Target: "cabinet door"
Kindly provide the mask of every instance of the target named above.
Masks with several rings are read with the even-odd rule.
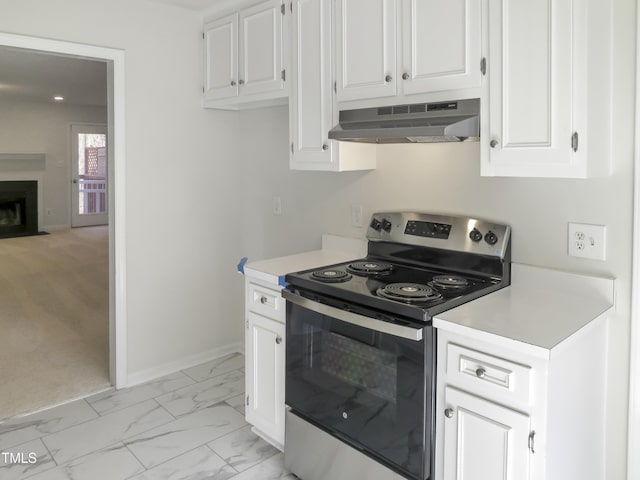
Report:
[[[226,17],[216,20],[205,25],[204,38],[204,77],[204,101],[238,96],[237,46],[238,24],[238,14],[233,14]]]
[[[337,94],[338,102],[343,101],[393,96],[397,94],[396,63],[396,0],[337,0],[336,25],[336,48]]]
[[[239,15],[240,42],[239,95],[248,95],[279,90],[284,88],[283,69],[282,17],[281,0],[270,0],[241,11]]]
[[[292,74],[290,112],[291,138],[292,145],[291,167],[302,169],[331,169],[334,157],[337,157],[337,145],[328,139],[328,131],[333,127],[335,103],[332,88],[331,25],[331,0],[295,0],[293,4],[292,27]]]
[[[248,400],[246,407],[246,419],[281,447],[284,443],[284,378],[285,326],[281,323],[248,311],[247,317],[246,346],[246,395]]]
[[[444,425],[444,480],[485,480],[489,479],[512,480],[526,480],[530,478],[528,441],[530,428],[530,420],[528,416],[447,386],[445,392],[445,407],[451,418],[445,412]]]
[[[481,0],[402,0],[402,71],[398,73],[404,94],[424,93],[473,87],[479,87],[481,83]]]
[[[572,34],[576,27],[573,22],[574,11],[582,2],[535,0],[520,2],[498,0],[489,4],[489,54],[488,131],[482,133],[481,139],[484,156],[482,174],[516,176],[580,176],[576,169],[581,160],[581,152],[574,152],[572,145],[574,130],[572,114],[580,115],[572,101],[576,93],[572,86],[574,64]]]

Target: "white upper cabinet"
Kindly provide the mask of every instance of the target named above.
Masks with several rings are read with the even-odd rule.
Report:
[[[396,0],[337,0],[336,31],[337,38],[336,47],[337,95],[339,101],[344,101],[383,97],[396,95],[396,54],[396,17],[397,13]]]
[[[294,0],[292,6],[292,42],[290,118],[290,136],[291,146],[290,168],[298,170],[315,170],[334,171],[367,169],[376,168],[376,146],[359,144],[345,145],[328,139],[328,133],[337,121],[337,111],[333,88],[332,27],[332,0]]]
[[[285,17],[287,10],[281,0],[268,0],[233,13],[205,24],[204,41],[205,69],[204,106],[209,107],[230,109],[272,104],[285,103],[288,95],[286,77],[286,58],[288,43],[288,31]]]
[[[610,7],[605,0],[567,1],[532,0],[525,2],[510,2],[499,0],[488,4],[489,76],[483,111],[481,139],[482,175],[553,177],[584,177],[609,174],[610,166],[610,81],[609,30]]]
[[[339,102],[390,97],[398,97],[481,87],[481,21],[482,13],[481,0],[337,0],[336,33],[337,94]]]
[[[402,68],[399,72],[403,94],[410,94],[477,87],[481,86],[481,0],[403,0],[401,29],[402,39]]]
[[[238,20],[237,14],[233,14],[206,24],[204,35],[205,46],[204,71],[204,97],[205,103],[222,98],[236,97],[238,93],[237,79],[238,65],[237,58]]]

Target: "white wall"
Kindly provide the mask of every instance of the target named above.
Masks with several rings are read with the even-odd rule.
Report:
[[[240,193],[237,188],[236,161],[237,114],[201,109],[201,17],[196,12],[137,0],[0,0],[0,31],[121,49],[125,51],[126,181],[126,240],[127,262],[126,292],[128,325],[128,369],[130,377],[140,379],[220,347],[240,340],[242,307],[228,300],[228,277],[236,278],[234,267],[241,252],[235,233]]]
[[[613,174],[607,177],[581,180],[506,178],[480,178],[479,143],[380,146],[378,153],[378,167],[375,171],[346,173],[293,172],[288,170],[287,109],[283,107],[240,113],[244,137],[252,140],[242,143],[243,181],[248,193],[245,209],[245,252],[252,260],[319,248],[321,233],[326,232],[364,238],[365,230],[350,226],[350,205],[362,205],[366,216],[375,211],[394,210],[413,210],[471,215],[507,223],[513,227],[513,261],[569,271],[616,278],[617,312],[611,323],[610,333],[607,435],[607,479],[625,479],[630,301],[630,268],[632,229],[633,117],[635,42],[635,1],[614,0],[613,99]],[[567,257],[567,222],[577,222],[607,225],[609,243],[606,262]],[[272,197],[276,195],[282,197],[282,216],[272,215]]]
[[[18,102],[0,99],[0,153],[46,153],[46,163],[43,175],[43,208],[51,210],[51,216],[44,216],[44,224],[38,227],[45,230],[54,227],[70,225],[70,176],[71,162],[70,141],[70,124],[75,123],[107,123],[107,112],[105,107],[85,106],[73,106],[62,104],[31,102],[22,101]],[[3,165],[0,165],[0,181],[3,177]],[[12,163],[12,171],[16,168]]]

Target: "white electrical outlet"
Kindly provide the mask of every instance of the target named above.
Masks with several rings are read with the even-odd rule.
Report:
[[[594,225],[573,223],[569,223],[568,230],[568,254],[575,257],[602,260],[606,260],[606,226],[600,225]]]
[[[358,205],[352,205],[351,208],[351,222],[353,227],[362,227],[364,226],[363,219],[363,210],[362,206]]]
[[[273,207],[273,214],[276,215],[281,215],[282,213],[282,207],[281,198],[278,196],[274,196],[272,201]]]

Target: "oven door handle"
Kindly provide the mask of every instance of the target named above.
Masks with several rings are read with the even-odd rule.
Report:
[[[298,295],[286,290],[282,290],[282,295],[287,301],[320,314],[328,316],[351,324],[383,333],[415,341],[421,341],[423,338],[423,329],[400,325],[369,317],[317,302]]]

